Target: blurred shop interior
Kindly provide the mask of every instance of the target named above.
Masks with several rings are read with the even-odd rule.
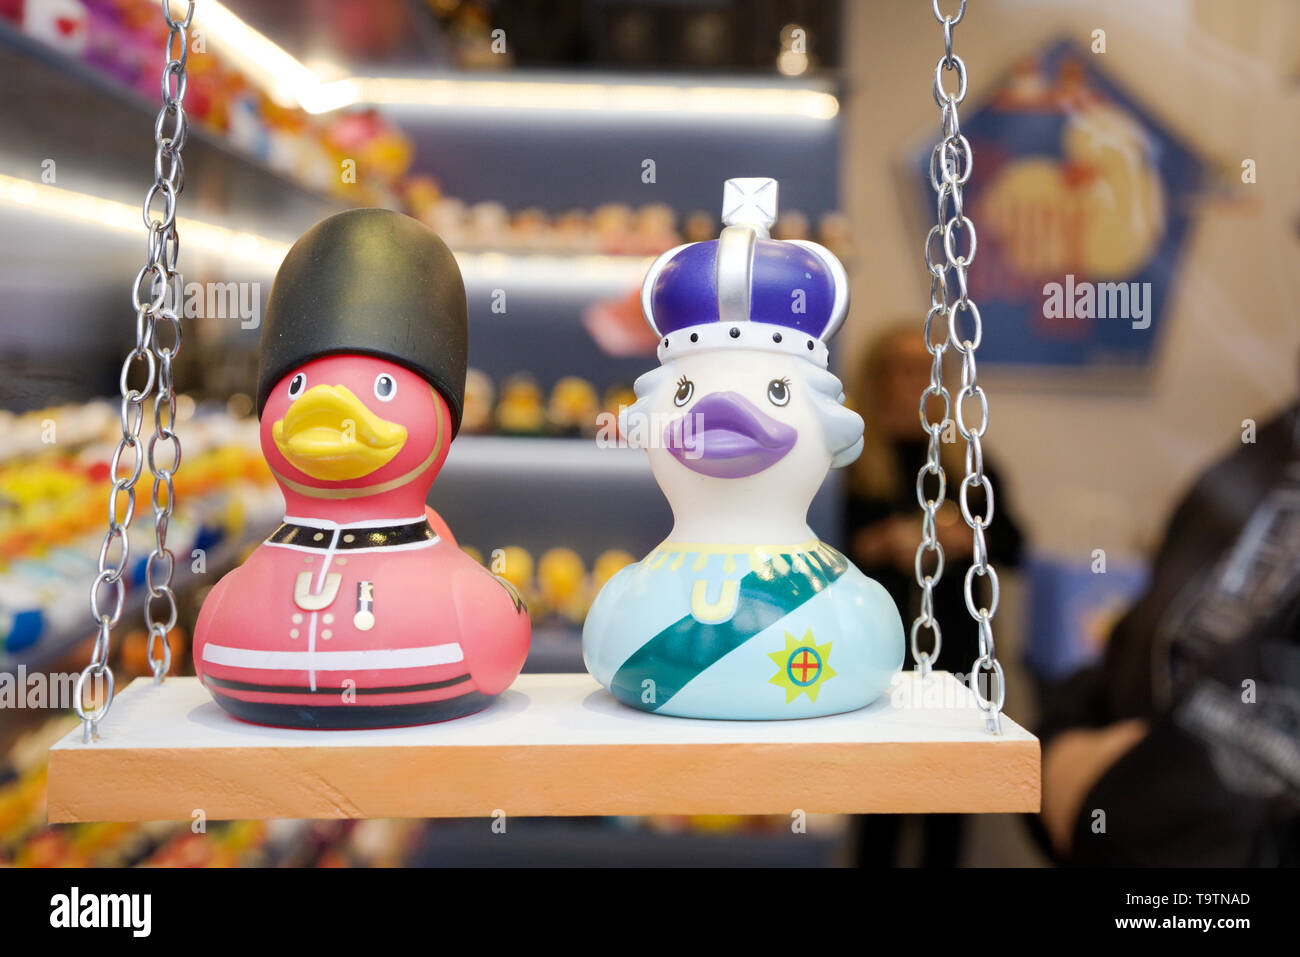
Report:
[[[885,341],[904,323],[918,346],[930,288],[922,248],[935,214],[926,170],[939,125],[930,85],[943,38],[927,3],[703,0],[210,0],[201,51],[189,57],[184,189],[178,202],[186,334],[176,368],[184,457],[170,537],[178,557],[204,551],[202,567],[176,562],[182,613],[172,635],[174,673],[193,674],[187,636],[206,588],[279,523],[284,506],[259,454],[253,404],[260,316],[280,259],[299,234],[330,213],[356,205],[395,208],[431,224],[457,253],[467,285],[471,340],[465,423],[430,497],[466,549],[501,567],[528,599],[535,630],[528,671],[581,671],[581,621],[599,585],[664,538],[672,518],[641,453],[595,447],[597,415],[632,402],[631,382],[656,361],[637,293],[648,262],[675,244],[717,237],[723,180],[762,175],[781,181],[776,237],[820,241],[847,264],[853,308],[830,353],[852,404],[875,404],[874,428],[900,415],[918,443],[916,348]],[[1289,2],[981,0],[960,26],[971,91],[961,114],[976,160],[967,198],[981,233],[971,280],[983,314],[980,379],[990,398],[987,449],[1009,538],[998,623],[1009,715],[1032,729],[1042,695],[1101,655],[1110,627],[1139,593],[1170,509],[1198,472],[1239,441],[1246,419],[1263,422],[1295,400],[1300,369],[1298,138],[1300,79],[1300,11]],[[0,673],[77,672],[88,659],[92,626],[86,598],[101,543],[122,359],[135,337],[129,287],[146,254],[140,202],[150,183],[164,24],[148,0],[0,0],[0,422]],[[784,817],[602,818],[519,822],[507,847],[481,821],[223,822],[195,835],[186,824],[47,826],[43,803],[46,748],[77,723],[68,710],[0,710],[0,864],[274,865],[668,863],[844,865],[857,859],[856,822],[820,816],[799,836]],[[1039,866],[1048,861],[1017,818],[988,815],[961,828],[952,863]],[[1066,275],[1136,284],[1131,318],[1047,317],[1043,282]],[[865,467],[831,474],[808,518],[822,538],[851,554],[858,548],[851,502],[874,478]],[[147,674],[140,567],[113,645],[118,682]],[[908,577],[921,517],[907,485],[907,560],[880,562]],[[904,819],[894,864],[920,863],[921,827]],[[145,480],[131,540],[142,557],[152,536]],[[941,658],[940,667],[965,673],[971,661]]]

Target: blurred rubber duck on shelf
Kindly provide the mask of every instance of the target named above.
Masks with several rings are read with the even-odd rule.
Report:
[[[403,183],[403,200],[408,214],[437,230],[438,224],[435,220],[439,204],[446,201],[436,181],[429,175],[420,173],[408,176]],[[448,235],[440,234],[444,240],[450,243]]]
[[[652,203],[641,207],[635,214],[632,236],[627,250],[633,254],[652,255],[656,256],[681,243],[681,238],[676,229],[676,215],[672,208],[666,204]]]
[[[636,559],[631,553],[620,549],[611,549],[603,552],[599,555],[593,565],[591,578],[593,592],[598,592],[610,578],[627,566],[635,563]]]
[[[85,5],[77,0],[27,0],[23,2],[0,4],[0,19],[16,19],[23,32],[50,46],[61,54],[72,57],[79,56],[88,46],[90,27],[90,14]]]
[[[496,412],[497,427],[500,432],[511,435],[536,436],[545,433],[546,419],[542,390],[534,379],[526,374],[516,374],[508,378],[502,386]]]
[[[458,199],[442,196],[431,204],[420,218],[435,230],[451,247],[459,249],[472,245],[468,234],[468,215],[465,203]]]
[[[550,220],[542,209],[535,207],[528,207],[515,213],[511,219],[508,245],[510,249],[527,252],[541,252],[547,248],[550,229]]]
[[[553,227],[552,247],[556,250],[583,253],[593,252],[598,248],[590,226],[588,213],[581,209],[570,209],[556,217]]]
[[[547,409],[547,419],[552,433],[559,436],[574,437],[582,435],[593,435],[596,430],[596,417],[600,410],[599,398],[592,384],[578,376],[567,376],[558,380],[552,390]]]
[[[820,221],[820,240],[838,259],[851,265],[855,257],[851,232],[847,216],[836,210],[823,215]]]
[[[414,154],[413,145],[399,128],[388,123],[378,110],[363,110],[338,114],[329,121],[323,145],[334,155],[336,169],[347,169],[347,163],[351,161],[355,175],[349,178],[337,177],[334,184],[334,192],[353,200],[359,188],[365,196],[389,192],[389,184],[397,184],[409,168]]]
[[[691,243],[713,240],[716,230],[716,219],[713,214],[703,211],[694,211],[687,216],[683,230],[685,242]]]
[[[774,238],[782,240],[811,240],[810,225],[808,217],[799,210],[791,210],[783,213],[773,226],[772,234]]]
[[[608,436],[607,429],[612,429],[613,437],[620,441],[627,440],[622,431],[623,420],[622,415],[623,411],[632,406],[636,400],[635,392],[629,385],[617,384],[606,389],[602,404],[601,415],[598,432],[603,436]]]
[[[284,522],[237,568],[214,585],[203,605],[194,634],[195,671],[220,705],[237,718],[261,724],[324,729],[378,727],[429,723],[472,713],[490,704],[519,674],[529,647],[530,623],[519,592],[461,551],[443,520],[424,503],[461,423],[467,347],[466,301],[461,276],[450,250],[426,225],[385,209],[355,209],[326,218],[295,242],[278,271],[264,319],[257,402],[262,450],[287,503]]]
[[[647,449],[652,471],[674,513],[673,531],[648,556],[613,575],[597,595],[584,624],[583,651],[587,668],[621,703],[655,713],[713,719],[776,719],[811,717],[860,709],[884,693],[903,662],[904,635],[900,616],[888,592],[816,535],[807,524],[807,509],[830,468],[850,464],[862,450],[863,419],[843,406],[842,384],[828,369],[828,341],[848,314],[848,281],[842,266],[827,249],[809,242],[769,239],[777,208],[777,182],[770,179],[728,180],[723,201],[724,228],[717,239],[678,246],[656,259],[642,285],[643,312],[658,338],[659,367],[636,381],[637,403],[623,414],[629,443]]]
[[[493,422],[493,405],[495,398],[495,388],[490,378],[480,370],[471,368],[467,371],[465,391],[465,404],[461,430],[464,434],[483,434],[491,431]]]
[[[620,203],[607,203],[599,206],[593,211],[589,221],[591,230],[596,238],[597,249],[602,253],[616,255],[631,254],[633,247],[632,239],[634,220],[634,214],[630,206]]]
[[[471,206],[468,211],[468,221],[465,232],[467,241],[476,248],[500,250],[505,247],[508,235],[510,218],[507,210],[501,203],[490,201],[482,201]]]
[[[552,615],[562,618],[573,624],[581,624],[586,614],[589,598],[586,569],[581,557],[570,548],[556,547],[544,552],[539,558],[537,566],[537,585],[539,600],[539,614],[543,616]]]

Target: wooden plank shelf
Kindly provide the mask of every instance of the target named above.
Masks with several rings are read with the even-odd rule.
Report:
[[[924,680],[906,671],[883,699],[857,712],[824,718],[771,722],[708,721],[649,715],[619,704],[587,674],[525,674],[488,709],[474,716],[432,726],[374,731],[321,732],[267,728],[238,722],[221,711],[196,679],[136,680],[119,695],[96,743],[83,744],[79,729],[53,746],[49,762],[48,812],[51,822],[189,820],[198,810],[211,819],[426,817],[551,816],[575,815],[832,813],[1033,812],[1039,808],[1040,760],[1038,739],[1005,717],[1002,736],[990,736],[967,688],[945,672]]]

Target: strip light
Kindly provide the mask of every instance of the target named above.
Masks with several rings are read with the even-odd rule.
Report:
[[[483,111],[573,112],[726,118],[730,117],[783,116],[825,121],[834,118],[840,109],[836,95],[819,89],[767,84],[719,85],[607,80],[602,82],[571,79],[484,79],[440,76],[356,77],[324,81],[316,73],[215,0],[200,5],[194,22],[207,33],[208,41],[281,106],[298,106],[314,115],[356,105],[381,105],[428,109]]]
[[[574,292],[574,276],[581,276],[583,293],[616,294],[639,285],[652,258],[639,256],[590,254],[565,255],[537,253],[455,252],[466,283],[477,286],[511,283],[511,288]],[[38,215],[55,217],[141,238],[144,233],[140,206],[0,174],[0,204]],[[178,230],[184,249],[197,248],[232,261],[253,263],[273,273],[289,250],[290,242],[177,216]]]
[[[435,78],[431,77],[355,77],[326,83],[305,92],[299,102],[306,111],[319,114],[351,105],[370,104],[473,111],[498,110],[599,112],[703,116],[795,116],[828,121],[838,113],[838,100],[832,94],[812,89],[752,85],[720,86],[638,82],[584,82],[553,80]]]
[[[320,85],[320,80],[313,71],[267,37],[251,27],[221,3],[211,0],[195,8],[194,29],[201,30],[212,49],[234,64],[280,106],[288,108],[300,105],[304,98],[313,96]]]
[[[145,233],[139,206],[0,174],[0,204],[21,208],[39,215],[61,218],[116,232],[143,237]],[[177,216],[178,231],[186,247],[195,247],[229,259],[250,262],[274,268],[288,252],[290,243],[201,221]]]

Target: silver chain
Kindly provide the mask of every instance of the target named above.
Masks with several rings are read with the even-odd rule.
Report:
[[[944,142],[939,142],[931,154],[930,181],[937,198],[937,222],[927,233],[924,250],[925,260],[930,279],[930,307],[923,322],[925,345],[932,358],[929,384],[920,397],[919,414],[922,427],[928,437],[927,459],[916,478],[916,496],[922,511],[922,540],[917,549],[914,562],[915,577],[921,593],[920,609],[910,631],[910,648],[915,667],[923,678],[928,677],[939,657],[942,645],[941,627],[934,614],[934,589],[942,577],[944,569],[944,553],[937,535],[937,512],[945,504],[947,481],[940,454],[943,431],[951,421],[951,397],[943,378],[943,360],[948,347],[947,332],[936,342],[932,330],[936,317],[946,319],[948,308],[946,273],[948,265],[941,256],[946,220],[946,204],[954,189],[945,168],[941,179],[941,162],[946,158]],[[942,417],[932,423],[926,409],[934,397],[942,401]],[[922,630],[928,630],[933,636],[932,650],[924,652],[919,645]],[[934,476],[937,488],[932,498],[926,491],[927,476]],[[934,555],[932,571],[924,571],[926,554]],[[937,236],[940,249],[932,258],[932,250]],[[951,26],[945,25],[945,37],[951,39]],[[956,20],[964,15],[964,1]]]
[[[1001,733],[1001,713],[1005,700],[1005,678],[996,656],[992,622],[1000,598],[997,570],[990,564],[985,534],[993,517],[994,497],[991,481],[985,473],[981,441],[990,421],[987,396],[977,379],[976,353],[983,336],[979,308],[969,296],[967,272],[976,257],[976,228],[963,209],[963,188],[972,175],[973,157],[969,141],[960,132],[958,108],[968,93],[965,62],[953,52],[953,31],[965,15],[967,0],[961,0],[954,16],[942,14],[938,0],[931,0],[934,16],[944,29],[944,51],[934,71],[933,96],[941,112],[941,136],[930,157],[930,181],[936,195],[936,223],[927,234],[924,254],[931,281],[931,304],[923,325],[926,345],[932,357],[930,384],[921,396],[920,419],[929,439],[927,462],[917,475],[917,497],[923,511],[922,542],[916,553],[915,572],[922,594],[920,613],[911,626],[912,655],[922,676],[928,675],[939,655],[942,634],[934,616],[933,591],[943,572],[943,550],[937,539],[936,514],[945,500],[946,480],[939,453],[942,432],[952,413],[965,444],[965,474],[957,492],[961,514],[972,532],[972,560],[963,581],[966,608],[978,627],[979,654],[970,671],[968,684],[991,732]],[[961,386],[954,401],[943,383],[943,356],[950,345],[961,358]],[[974,579],[988,578],[990,594],[988,606],[976,606]],[[929,400],[937,396],[942,400],[944,417],[938,422],[930,422],[925,411]],[[971,510],[969,494],[974,487],[983,489],[986,512],[978,515]],[[922,628],[934,632],[933,652],[921,652],[917,642]],[[932,325],[939,316],[946,318],[947,334],[938,344],[933,341]],[[977,426],[966,421],[966,403],[974,399],[980,412]],[[995,695],[986,696],[979,680],[986,673],[995,684]],[[924,488],[927,474],[936,476],[937,494],[928,498]],[[927,551],[935,554],[935,569],[924,575],[922,561]],[[944,73],[955,73],[955,91],[944,88]],[[959,314],[966,314],[968,331],[959,332]],[[950,280],[955,280],[956,297],[950,295]],[[967,248],[963,254],[958,248],[963,237]],[[941,245],[943,258],[931,249]]]
[[[176,268],[179,246],[176,224],[176,202],[185,182],[181,154],[188,128],[182,103],[187,87],[188,32],[197,0],[187,0],[184,18],[173,17],[170,0],[161,0],[162,13],[169,30],[165,46],[166,63],[161,76],[162,105],[154,125],[154,178],[141,209],[147,233],[147,261],[134,280],[131,295],[135,315],[136,343],[123,362],[119,380],[121,399],[121,437],[111,460],[108,528],[98,557],[98,573],[90,588],[90,609],[97,631],[90,663],[79,675],[75,690],[75,709],[83,724],[83,739],[92,741],[114,698],[114,676],[109,664],[111,632],[121,619],[125,595],[124,575],[129,559],[128,535],[136,505],[136,486],[146,460],[152,475],[155,542],[144,569],[148,588],[144,614],[149,633],[148,655],[156,684],[171,667],[171,651],[165,636],[176,624],[178,612],[172,585],[174,556],[165,543],[175,498],[173,480],[181,459],[181,445],[174,431],[176,405],[171,366],[181,347],[181,326],[176,308],[182,283]],[[145,402],[154,394],[154,430],[145,445],[141,438]],[[98,707],[87,709],[84,702],[85,683],[93,679],[103,683]],[[134,370],[142,369],[146,380],[139,389],[128,385]],[[167,610],[165,619],[154,614],[154,599],[165,599]],[[159,443],[170,443],[170,458],[159,459]],[[124,471],[121,458],[130,450],[130,467]],[[117,517],[123,495],[125,499],[122,520]],[[110,599],[107,611],[100,597]],[[161,198],[161,211],[153,210]]]

